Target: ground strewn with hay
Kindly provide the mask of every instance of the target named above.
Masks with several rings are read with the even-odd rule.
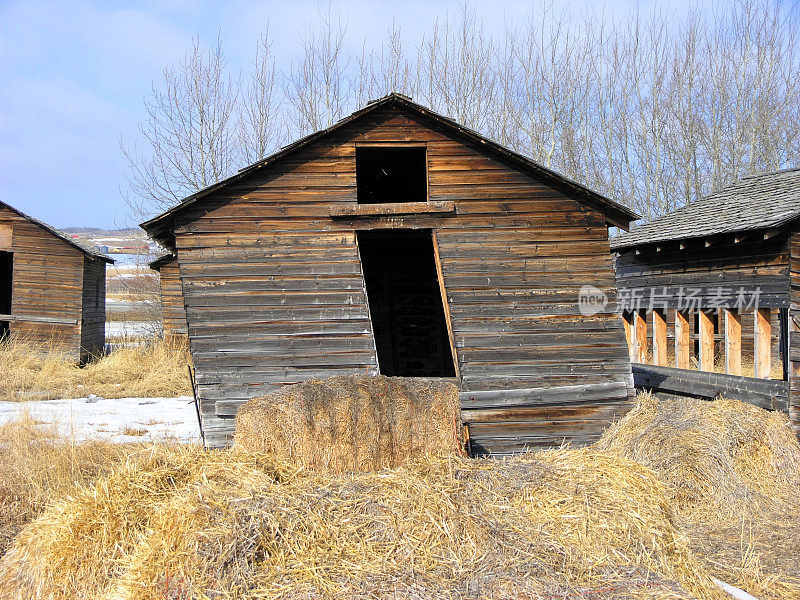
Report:
[[[53,500],[72,494],[82,485],[88,484],[127,460],[134,446],[95,441],[77,443],[60,435],[55,427],[44,427],[25,414],[20,419],[0,426],[0,555],[4,552],[22,527],[43,512]]]
[[[191,394],[187,366],[190,362],[189,351],[183,343],[155,341],[118,349],[108,355],[97,358],[82,366],[43,345],[21,340],[13,339],[0,343],[0,366],[3,376],[0,380],[0,400],[14,401],[85,397],[91,394],[106,398],[137,397],[173,397]]]
[[[653,597],[656,591],[671,591],[677,597],[719,597],[679,531],[673,526],[663,487],[640,465],[591,451],[558,451],[506,462],[435,458],[402,470],[346,476],[322,476],[242,451],[210,452],[186,449],[167,453],[154,452],[149,460],[129,464],[54,507],[24,530],[0,565],[0,593],[6,598],[29,598],[37,592],[48,598],[201,598],[212,590],[222,597],[274,598],[469,597],[515,598],[593,588],[624,586],[620,593]]]
[[[635,461],[653,470],[664,484],[679,525],[688,535],[692,549],[712,566],[718,577],[741,587],[759,598],[800,598],[800,447],[785,414],[767,411],[734,400],[722,399],[711,402],[690,399],[659,401],[648,395],[642,395],[635,410],[609,429],[596,445],[598,450]]]
[[[361,473],[323,474],[300,454],[289,460],[278,453],[247,450],[205,451],[193,446],[131,446],[92,485],[72,487],[23,530],[0,563],[0,596],[7,598],[235,598],[239,599],[272,598],[727,598],[710,580],[715,576],[749,591],[761,600],[786,600],[800,596],[796,558],[800,534],[797,523],[800,446],[789,431],[786,417],[730,401],[659,402],[642,396],[638,407],[591,448],[551,450],[502,461],[433,456],[407,460],[404,467]],[[304,404],[301,415],[317,414]]]

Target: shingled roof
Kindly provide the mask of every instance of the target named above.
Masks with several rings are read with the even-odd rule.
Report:
[[[642,217],[626,207],[526,157],[511,150],[468,128],[413,101],[402,94],[392,93],[377,100],[371,101],[364,107],[325,129],[315,132],[284,147],[274,154],[240,170],[237,174],[186,197],[179,203],[165,212],[141,224],[147,233],[168,249],[174,250],[174,237],[170,229],[176,215],[213,193],[242,180],[255,172],[275,164],[312,143],[342,128],[360,118],[384,107],[400,108],[434,123],[453,136],[474,143],[486,154],[517,169],[581,199],[584,203],[603,213],[612,224],[626,228],[630,222]]]
[[[610,243],[613,251],[652,243],[712,236],[720,234],[770,229],[784,225],[800,216],[800,167],[748,176],[735,183],[706,197],[612,238]]]

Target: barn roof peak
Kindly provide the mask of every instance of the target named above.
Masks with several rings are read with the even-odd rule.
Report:
[[[630,222],[642,217],[623,205],[528,158],[449,118],[413,101],[406,95],[396,92],[392,92],[387,95],[369,102],[362,108],[326,128],[303,137],[283,147],[275,153],[244,168],[234,175],[186,197],[179,203],[161,214],[142,223],[141,228],[167,248],[174,249],[174,238],[171,230],[175,217],[186,209],[209,195],[241,180],[256,171],[274,164],[293,153],[365,116],[385,107],[397,107],[423,118],[437,125],[455,137],[477,144],[483,152],[492,157],[551,185],[577,196],[588,205],[599,211],[614,225],[626,228]]]

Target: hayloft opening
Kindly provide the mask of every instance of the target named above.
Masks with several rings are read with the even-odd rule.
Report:
[[[13,272],[13,253],[4,251],[0,251],[0,315],[11,315]],[[10,321],[4,320],[0,317],[0,340],[8,335],[10,330]]]
[[[357,202],[362,204],[413,202],[427,202],[427,163],[425,147],[368,147],[356,147]]]
[[[456,377],[436,264],[431,230],[375,230],[357,232],[358,240],[379,364],[380,373],[389,376],[424,377]]]

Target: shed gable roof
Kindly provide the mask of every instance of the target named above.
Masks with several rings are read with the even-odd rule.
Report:
[[[30,216],[0,200],[0,206],[9,210],[26,220],[43,229],[55,237],[58,238],[94,259],[100,259],[112,265],[115,261],[98,250],[39,220]]]
[[[160,271],[162,267],[177,259],[176,258],[175,255],[167,253],[163,255],[148,263],[149,268],[155,271]]]
[[[350,124],[354,121],[385,107],[399,108],[438,125],[453,137],[474,143],[487,155],[535,178],[562,190],[600,212],[614,225],[626,228],[630,222],[642,218],[626,207],[518,153],[514,152],[466,127],[446,117],[417,104],[401,94],[394,93],[374,101],[328,128],[315,132],[284,147],[277,152],[241,170],[234,175],[187,197],[178,204],[161,214],[141,224],[142,229],[168,248],[174,247],[171,231],[171,223],[177,215],[213,193],[241,180],[259,170],[273,165],[292,154]]]
[[[739,181],[712,194],[615,237],[611,239],[611,249],[616,250],[652,243],[780,227],[800,216],[800,169],[795,168],[747,176]]]

